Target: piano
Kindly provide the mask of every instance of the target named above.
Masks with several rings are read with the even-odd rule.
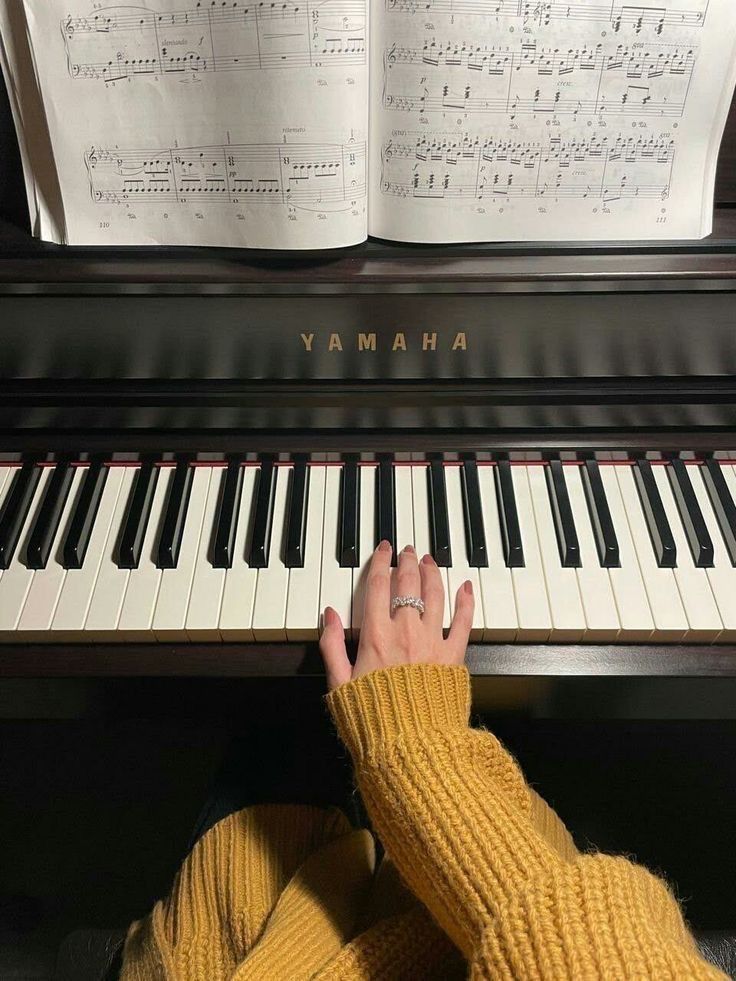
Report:
[[[8,675],[279,675],[318,672],[319,613],[328,602],[338,609],[353,642],[360,634],[366,562],[380,539],[432,554],[442,568],[449,599],[466,578],[474,583],[477,607],[468,664],[476,674],[736,675],[736,210],[736,115],[722,152],[714,235],[702,242],[535,247],[515,245],[420,248],[374,242],[335,254],[267,254],[191,249],[62,249],[35,242],[12,221],[0,224],[0,673]]]

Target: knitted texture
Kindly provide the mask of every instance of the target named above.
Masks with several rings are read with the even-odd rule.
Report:
[[[372,836],[352,829],[344,816],[334,809],[262,805],[234,814],[217,824],[199,841],[181,867],[169,896],[129,929],[120,981],[398,981],[404,979],[451,981],[469,976],[475,981],[544,979],[712,979],[725,977],[700,958],[674,898],[662,881],[622,858],[579,854],[559,817],[526,785],[518,765],[490,733],[469,728],[470,688],[467,670],[459,667],[408,665],[368,674],[331,692],[326,701],[354,761],[359,788],[388,856],[376,871]]]

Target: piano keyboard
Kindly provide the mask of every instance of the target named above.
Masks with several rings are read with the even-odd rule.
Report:
[[[513,461],[447,460],[438,455],[414,463],[382,457],[370,463],[349,455],[336,462],[264,456],[255,461],[235,456],[216,462],[189,457],[108,462],[102,459],[0,462],[0,640],[4,642],[232,642],[308,641],[318,638],[320,614],[326,604],[336,607],[350,636],[357,637],[362,623],[366,570],[372,551],[382,538],[432,554],[442,570],[446,588],[445,627],[449,626],[453,595],[463,581],[471,579],[477,600],[471,640],[492,642],[609,643],[724,643],[736,640],[736,467],[728,459],[616,460],[599,458]]]

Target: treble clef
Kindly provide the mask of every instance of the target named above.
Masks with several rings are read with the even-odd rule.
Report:
[[[70,14],[64,23],[63,30],[65,35],[70,38],[74,36],[75,30],[74,22]]]

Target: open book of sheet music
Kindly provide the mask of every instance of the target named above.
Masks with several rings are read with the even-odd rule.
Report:
[[[19,137],[34,233],[44,239],[71,244],[179,244],[314,249],[351,245],[371,236],[411,242],[697,238],[710,233],[717,153],[736,78],[736,0],[650,0],[646,4],[604,0],[148,0],[112,5],[103,0],[0,0],[1,55]]]

